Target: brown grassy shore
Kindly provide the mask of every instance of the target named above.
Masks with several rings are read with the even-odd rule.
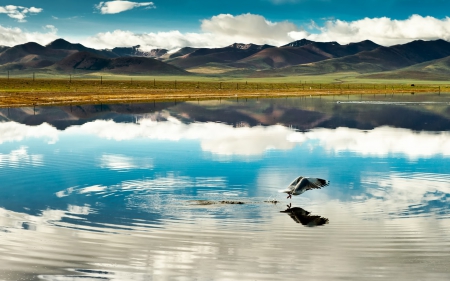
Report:
[[[168,81],[148,80],[144,81],[124,80],[98,80],[88,79],[80,80],[46,79],[19,79],[0,79],[0,107],[17,107],[39,105],[53,105],[115,103],[173,101],[249,98],[269,97],[273,98],[280,97],[341,95],[356,94],[395,94],[417,92],[449,92],[450,86],[426,85],[422,84],[413,86],[409,84],[354,84],[334,83],[330,84],[310,83],[292,83],[220,82]]]

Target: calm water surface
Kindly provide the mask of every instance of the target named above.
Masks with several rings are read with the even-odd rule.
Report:
[[[396,96],[349,96],[170,103],[0,109],[0,280],[334,280],[450,280],[450,95],[423,94]],[[326,178],[331,181],[330,186],[289,199],[280,192],[298,175]]]

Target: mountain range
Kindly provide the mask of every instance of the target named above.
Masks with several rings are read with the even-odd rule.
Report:
[[[25,72],[35,71],[52,74],[83,73],[105,73],[135,75],[188,75],[192,74],[215,75],[254,77],[317,75],[333,73],[353,73],[368,78],[390,78],[399,79],[404,78],[446,80],[450,70],[450,43],[443,40],[426,41],[418,40],[403,44],[385,47],[368,40],[342,45],[336,42],[318,42],[302,39],[279,47],[268,45],[245,44],[237,43],[220,48],[201,48],[185,47],[173,52],[163,49],[155,49],[143,52],[139,46],[98,50],[69,42],[63,39],[58,39],[45,46],[32,42],[11,47],[0,46],[0,72],[12,71],[17,72]]]

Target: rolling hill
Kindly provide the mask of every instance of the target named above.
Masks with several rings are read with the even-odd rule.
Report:
[[[260,46],[251,44],[234,44],[226,48],[210,49],[200,49],[181,57],[177,60],[169,61],[168,62],[186,69],[214,64],[222,64],[226,67],[246,68],[259,70],[277,68],[320,61],[333,58],[352,55],[362,51],[370,51],[380,46],[368,40],[356,43],[352,43],[347,45],[341,45],[336,42],[315,42],[303,39],[291,43],[281,47],[276,47],[265,45]],[[246,50],[246,52],[240,52],[235,50]]]
[[[152,58],[140,57],[130,57],[108,58],[97,55],[87,52],[78,52],[65,58],[54,65],[53,69],[60,72],[86,71],[97,72],[106,72],[120,74],[144,74],[177,75],[184,75],[188,74],[186,71]]]
[[[307,64],[292,66],[279,69],[264,71],[254,74],[260,77],[263,76],[296,75],[303,74],[314,75],[341,72],[349,72],[366,73],[388,71],[408,67],[420,63],[450,56],[450,43],[444,40],[426,41],[418,40],[409,43],[387,47],[382,46],[370,51],[363,51],[356,54],[328,60]]]
[[[233,64],[233,66],[243,68],[264,69],[279,68],[294,65],[302,64],[319,61],[326,59],[328,58],[321,54],[308,50],[302,48],[292,47],[283,47],[279,48],[272,48],[263,50],[251,56],[238,61],[237,63]]]
[[[10,48],[11,47],[5,46],[0,46],[0,53],[1,53],[6,50]]]
[[[136,45],[138,46],[128,47],[117,47],[112,49],[111,52],[117,55],[118,56],[132,56],[145,57],[160,58],[166,55],[168,51],[169,50],[163,49],[154,49],[147,52],[143,51],[140,49],[140,45]]]
[[[380,47],[380,46],[368,40],[356,43],[352,43],[347,45],[341,45],[336,42],[315,42],[303,39],[302,40],[296,41],[282,47],[263,50],[249,57],[239,61],[235,66],[261,69],[280,68],[294,65],[311,63],[328,59],[342,57],[352,55],[364,51],[370,51]]]
[[[428,61],[397,70],[365,75],[361,78],[382,79],[410,79],[443,81],[450,80],[450,56],[439,59]]]
[[[13,47],[7,49],[0,53],[0,65],[5,69],[16,69],[39,68],[45,67],[51,65],[67,56],[77,51],[73,50],[57,50],[48,48],[43,46],[36,43],[31,42],[25,44],[17,45]]]
[[[265,45],[245,44],[236,43],[229,46],[222,48],[215,48],[211,49],[207,48],[202,48],[196,49],[192,52],[185,55],[176,57],[172,59],[167,60],[167,62],[178,67],[185,69],[196,67],[210,63],[230,63],[235,62],[242,59],[250,56],[262,50],[269,48],[273,48],[274,47],[269,45]]]
[[[71,43],[63,39],[56,39],[56,40],[52,42],[45,46],[47,49],[56,50],[78,51],[83,52],[89,52],[94,54],[112,58],[121,56],[109,50],[98,50],[91,48],[86,47],[81,44],[77,44]]]
[[[164,57],[168,59],[171,59],[183,56],[193,52],[199,49],[200,48],[185,47],[175,52],[170,54],[166,54],[166,55],[162,57]]]

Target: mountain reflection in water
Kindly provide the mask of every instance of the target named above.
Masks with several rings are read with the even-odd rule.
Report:
[[[450,213],[448,207],[450,195],[450,99],[448,95],[417,94],[413,96],[348,96],[272,99],[143,104],[0,109],[0,280],[169,280],[273,280],[277,279],[334,280],[448,280],[450,257]],[[289,200],[278,192],[300,174],[329,179],[332,185],[315,192],[308,192]],[[289,202],[300,207],[283,208]],[[325,226],[300,228],[297,223],[307,226]]]

